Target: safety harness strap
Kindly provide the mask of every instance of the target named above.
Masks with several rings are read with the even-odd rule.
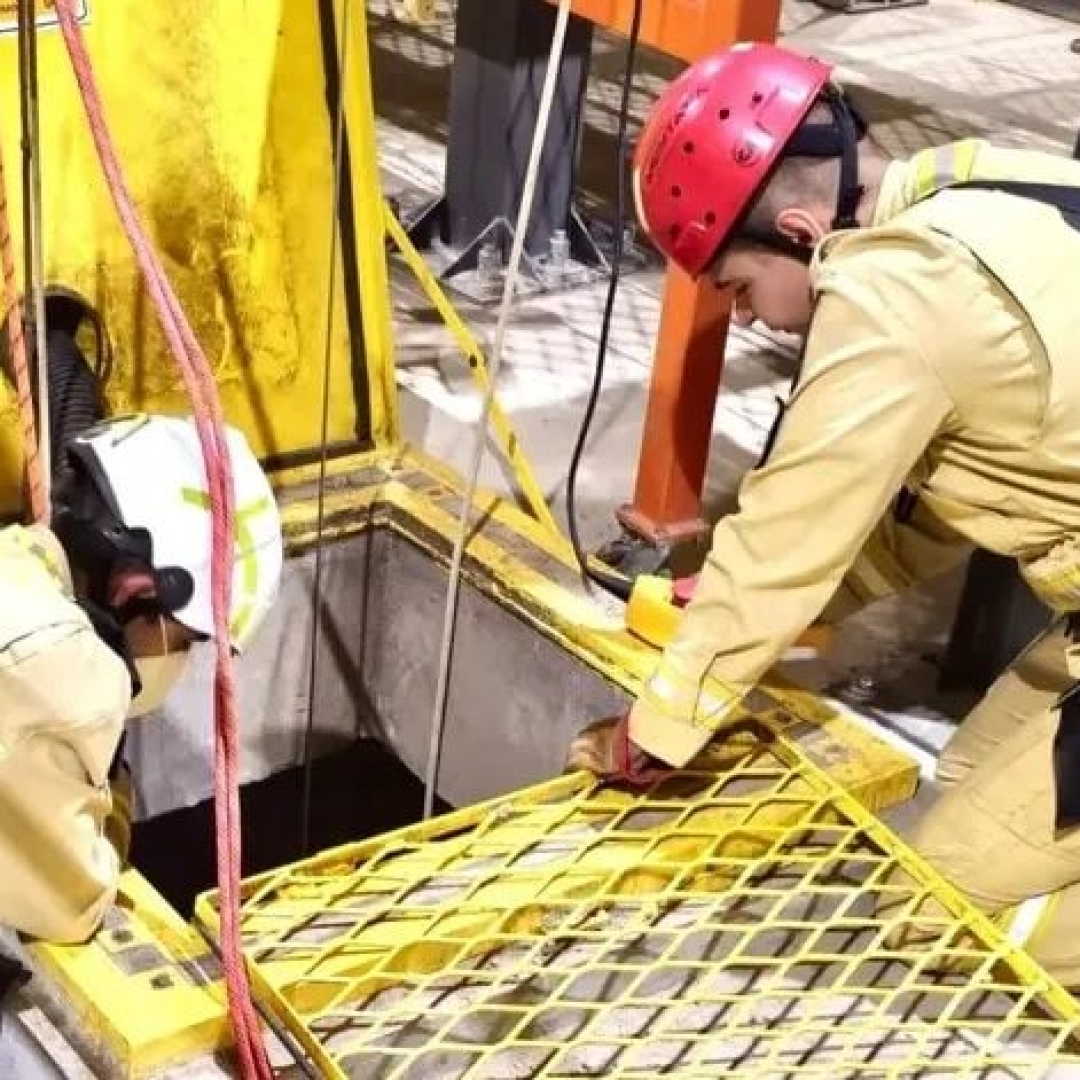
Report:
[[[950,184],[938,189],[934,194],[944,191],[963,189],[970,190],[975,189],[999,192],[1033,200],[1052,207],[1058,210],[1067,224],[1073,229],[1080,233],[1080,188],[1067,186],[1018,181],[968,180]]]
[[[1056,799],[1055,829],[1059,832],[1070,831],[1080,825],[1080,681],[1072,685],[1058,701],[1060,719],[1054,742],[1053,753]],[[1066,625],[1067,634],[1073,643],[1080,641],[1080,614],[1073,614],[1068,619]]]

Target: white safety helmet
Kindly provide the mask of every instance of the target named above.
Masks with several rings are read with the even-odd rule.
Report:
[[[193,419],[141,414],[102,421],[71,441],[68,451],[91,479],[115,520],[126,530],[145,530],[149,535],[155,571],[183,571],[184,586],[168,614],[196,633],[211,638],[214,630],[211,595],[211,537],[210,504],[200,443]],[[283,565],[283,543],[280,517],[270,483],[241,432],[226,427],[234,489],[234,557],[230,620],[231,644],[240,651],[262,621],[277,594]]]

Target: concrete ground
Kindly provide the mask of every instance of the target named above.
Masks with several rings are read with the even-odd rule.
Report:
[[[882,147],[899,156],[960,137],[981,136],[1005,144],[1070,153],[1080,121],[1080,57],[1071,50],[1077,25],[994,0],[932,0],[924,6],[852,16],[828,11],[810,0],[785,0],[782,39],[835,61]],[[499,376],[499,396],[561,521],[565,519],[565,476],[594,369],[606,282],[522,300],[516,310]],[[959,576],[912,596],[879,605],[844,628],[832,662],[802,667],[803,679],[846,691],[860,677],[864,711],[933,751],[947,737],[961,704],[935,699],[933,664],[954,616]],[[447,131],[446,110],[453,37],[453,4],[439,0],[436,23],[417,28],[397,19],[398,0],[380,0],[370,6],[382,173],[386,190],[408,210],[424,204],[440,191]],[[618,298],[604,389],[580,476],[577,502],[582,536],[591,548],[618,534],[613,512],[632,493],[662,284],[662,267],[656,264],[626,275]],[[469,461],[480,398],[459,354],[405,274],[397,274],[399,374],[406,430],[412,440],[465,472]],[[714,516],[732,507],[740,477],[756,458],[786,387],[793,346],[756,327],[732,333],[715,427],[707,489],[707,505]],[[579,182],[582,207],[610,215],[615,129],[626,42],[600,33],[594,45]],[[648,50],[639,57],[632,111],[631,137],[652,100],[678,66]],[[462,302],[461,310],[483,341],[490,343],[496,310]],[[489,453],[482,474],[485,483],[505,487],[505,472]]]

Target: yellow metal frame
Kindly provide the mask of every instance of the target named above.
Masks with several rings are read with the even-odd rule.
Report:
[[[894,1048],[874,1076],[970,1075],[974,1065],[1006,1069],[1048,1059],[1077,1061],[1071,1043],[1080,1015],[1076,1002],[870,813],[909,796],[918,780],[916,767],[813,694],[770,680],[748,700],[731,733],[678,778],[637,796],[598,787],[588,777],[572,776],[257,877],[245,884],[244,924],[253,977],[262,1003],[296,1037],[326,1076],[423,1077],[425,1068],[462,1066],[453,1076],[494,1075],[510,1061],[532,1060],[535,1071],[508,1075],[573,1077],[567,1053],[611,1076],[640,1076],[651,1052],[678,1041],[625,1024],[645,1013],[668,1022],[685,1003],[655,992],[570,1003],[535,989],[553,966],[555,981],[619,976],[625,989],[675,967],[692,969],[701,1006],[710,1006],[708,1038],[739,1046],[758,1040],[759,1055],[739,1062],[740,1074],[842,1076],[869,1041]],[[490,525],[472,544],[465,570],[471,581],[632,693],[653,665],[651,649],[581,593],[572,559],[541,525],[489,493],[479,495],[477,510]],[[396,529],[446,562],[462,493],[456,475],[414,450],[334,462],[326,509],[332,538],[342,539],[372,525]],[[317,539],[309,493],[315,471],[295,469],[281,497],[290,542],[300,551]],[[683,952],[701,924],[667,925],[672,910],[706,912],[709,932],[734,943],[732,953],[684,962]],[[893,941],[916,905],[937,904],[938,944],[919,949]],[[664,1075],[714,1077],[721,1066],[700,1060],[708,1037],[704,1029],[679,1035],[700,1059]],[[822,1041],[825,1060],[791,1063],[788,1049]],[[903,877],[912,895],[888,914],[875,911],[873,897],[899,898]],[[216,933],[215,896],[200,898],[197,919]],[[752,967],[758,983],[716,993],[707,987],[746,974]],[[576,1030],[543,1035],[544,1018],[559,1011]],[[994,1016],[968,1015],[974,995],[997,1002]],[[894,983],[867,982],[866,964],[894,970]],[[799,943],[766,957],[762,945],[786,934]],[[863,874],[825,880],[825,868],[841,862]],[[799,916],[784,906],[792,894],[815,902]],[[610,955],[635,942],[645,944],[637,961]],[[526,543],[501,544],[491,536],[501,525]],[[873,946],[852,955],[847,937],[857,932]],[[761,1019],[784,1005],[781,1029]],[[366,470],[371,480],[359,490],[347,477]],[[851,1016],[835,1014],[848,997],[856,1002]],[[581,958],[564,971],[558,957],[573,954]],[[826,980],[805,987],[795,974]]]
[[[200,934],[187,924],[140,874],[129,870],[121,876],[117,898],[101,930],[89,944],[68,946],[34,942],[26,947],[33,966],[68,1003],[86,1030],[93,1032],[96,1052],[102,1049],[124,1078],[143,1078],[169,1066],[228,1048],[231,1042],[220,963]]]
[[[626,608],[610,599],[588,595],[582,588],[579,566],[569,545],[562,538],[491,490],[479,489],[474,500],[474,519],[486,523],[470,539],[463,573],[472,584],[491,593],[530,624],[622,688],[635,695],[656,666],[656,643],[628,626]],[[458,473],[413,446],[401,446],[387,451],[345,456],[327,463],[323,530],[318,529],[317,501],[311,496],[320,474],[315,465],[296,466],[278,474],[281,510],[287,539],[296,550],[350,536],[368,527],[363,514],[374,506],[383,506],[392,527],[394,509],[424,525],[426,537],[439,537],[438,542],[410,536],[436,558],[447,564],[458,525],[463,482]],[[760,685],[788,710],[824,731],[830,724],[851,724],[843,712],[774,671]],[[543,564],[522,557],[520,544],[508,548],[493,532],[500,526],[524,540],[543,558]],[[359,486],[350,478],[367,471],[383,479]],[[918,772],[913,762],[905,757],[912,779]],[[415,477],[415,485],[397,477]]]
[[[338,1078],[477,1077],[669,1076],[711,1078],[731,1069],[741,1076],[964,1076],[1079,1060],[1074,1043],[1080,1015],[1078,1004],[839,785],[758,715],[682,774],[638,796],[603,788],[579,774],[363,843],[347,846],[246,882],[243,928],[259,999],[300,1042],[324,1076]],[[937,943],[917,949],[899,941],[905,920],[929,903],[936,905]],[[218,926],[213,894],[199,901],[198,917],[213,934]],[[876,906],[876,897],[898,902],[887,915]]]

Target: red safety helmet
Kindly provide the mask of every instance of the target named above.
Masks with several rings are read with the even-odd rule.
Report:
[[[660,97],[646,121],[635,154],[633,177],[638,217],[653,242],[671,260],[695,278],[710,267],[726,243],[739,233],[739,225],[783,156],[793,154],[844,159],[836,226],[851,226],[861,192],[857,182],[857,144],[866,127],[830,82],[833,66],[771,44],[738,44],[701,59],[679,75]],[[833,106],[834,124],[804,126],[805,118],[821,99]],[[791,251],[795,245],[779,236],[757,236],[753,238]]]

